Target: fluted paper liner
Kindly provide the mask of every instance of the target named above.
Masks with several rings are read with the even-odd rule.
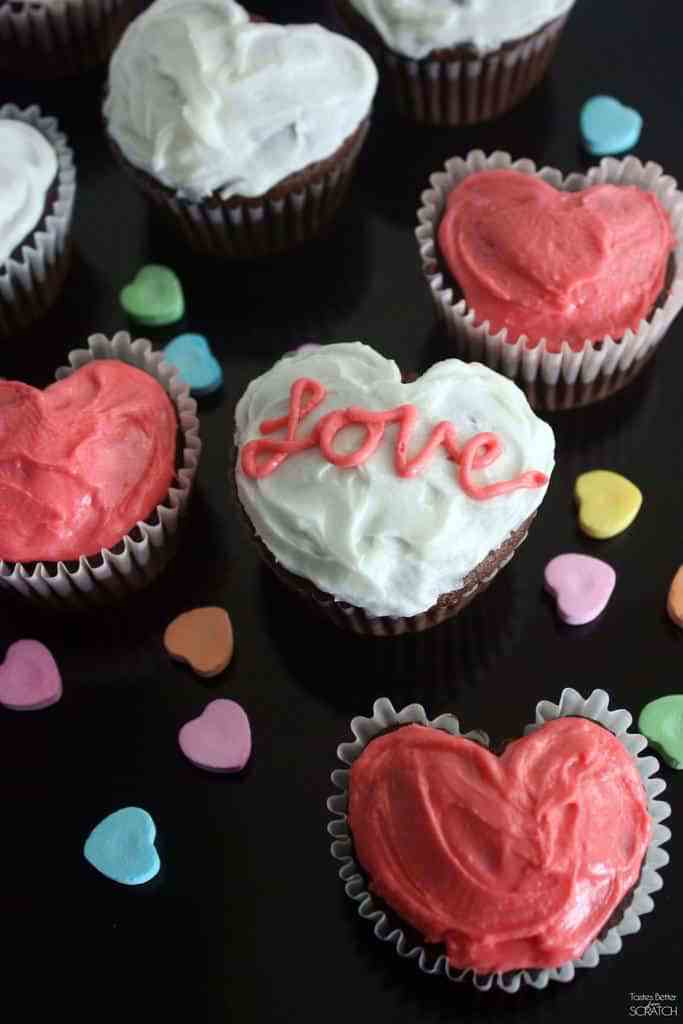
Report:
[[[369,126],[369,114],[333,156],[322,161],[307,181],[302,178],[303,172],[296,173],[297,183],[290,188],[276,186],[262,197],[222,200],[215,194],[198,203],[187,200],[131,165],[110,137],[110,144],[115,157],[122,168],[144,192],[152,203],[197,254],[230,259],[252,259],[265,258],[293,248],[320,235],[333,220],[347,193]]]
[[[32,79],[50,79],[79,74],[106,62],[127,25],[143,8],[143,0],[52,0],[37,2],[26,0],[12,0],[0,6],[0,70]]]
[[[635,761],[644,787],[653,830],[639,880],[619,923],[609,929],[604,937],[591,942],[582,957],[550,969],[529,969],[481,975],[472,970],[451,966],[444,954],[438,956],[419,945],[413,945],[401,929],[398,915],[389,916],[376,906],[362,867],[354,860],[352,840],[347,818],[349,769],[338,769],[332,772],[332,783],[342,792],[329,798],[327,805],[334,818],[327,826],[332,839],[331,850],[333,857],[342,863],[339,872],[348,896],[357,903],[359,916],[373,923],[376,937],[393,945],[400,957],[416,961],[425,974],[444,975],[453,981],[471,981],[481,992],[497,988],[513,994],[524,985],[543,990],[551,980],[566,982],[573,980],[577,968],[596,967],[602,955],[618,953],[622,947],[622,937],[640,931],[640,917],[654,909],[651,894],[663,887],[659,870],[669,862],[669,856],[661,846],[671,838],[670,830],[661,822],[672,813],[669,804],[656,798],[665,788],[664,780],[655,776],[660,762],[653,756],[641,756],[648,742],[641,734],[629,732],[633,716],[626,710],[609,710],[609,694],[598,688],[585,699],[573,688],[564,688],[558,705],[546,700],[538,702],[534,722],[525,728],[525,735],[558,717],[575,716],[588,718],[604,726],[614,734]],[[339,760],[350,767],[374,737],[387,728],[416,723],[457,735],[461,735],[458,718],[446,713],[429,722],[423,705],[412,704],[397,712],[388,698],[380,698],[374,702],[372,717],[355,717],[350,724],[356,741],[341,744],[337,751]],[[485,733],[477,731],[462,734],[489,747],[489,739]]]
[[[56,197],[39,224],[40,229],[33,232],[21,247],[19,259],[9,259],[0,266],[0,342],[44,314],[58,295],[69,266],[70,249],[69,242],[76,188],[76,173],[73,161],[73,154],[55,118],[42,116],[40,108],[35,105],[23,110],[12,104],[0,106],[0,120],[11,119],[29,124],[41,133],[54,149],[57,159]]]
[[[68,358],[70,365],[56,370],[56,380],[63,379],[84,365],[98,359],[117,359],[136,367],[152,375],[166,391],[175,407],[181,441],[179,459],[167,497],[150,512],[151,522],[141,521],[112,549],[103,549],[95,556],[83,557],[76,563],[8,563],[0,560],[0,586],[11,588],[25,597],[60,608],[84,608],[109,602],[146,586],[157,577],[174,552],[176,535],[189,501],[201,451],[196,403],[175,367],[163,361],[163,355],[152,351],[151,343],[143,338],[132,341],[126,332],[119,332],[110,340],[99,333],[88,338],[88,348],[70,351]]]
[[[543,78],[552,60],[571,9],[526,37],[487,54],[459,54],[450,59],[446,47],[440,59],[425,58],[418,60],[397,53],[388,48],[374,28],[346,1],[338,4],[340,18],[351,34],[370,50],[381,68],[383,84],[388,88],[399,112],[421,124],[436,126],[474,124],[495,119],[519,104]]]
[[[559,170],[547,167],[538,170],[532,161],[525,159],[513,161],[509,153],[497,151],[488,156],[476,149],[463,158],[455,157],[447,162],[444,170],[430,176],[431,188],[422,193],[416,236],[423,269],[439,319],[460,356],[468,360],[482,362],[516,381],[527,393],[532,406],[555,408],[559,403],[567,407],[596,400],[626,385],[654,352],[683,305],[683,197],[674,178],[664,174],[658,163],[643,164],[632,155],[620,161],[608,156],[585,174],[573,173],[564,178]],[[642,320],[637,331],[627,330],[621,339],[614,339],[608,335],[598,342],[587,340],[577,353],[565,341],[560,352],[550,352],[545,339],[530,348],[526,336],[508,340],[507,328],[492,335],[488,321],[478,322],[477,312],[455,294],[439,268],[437,233],[449,193],[467,177],[480,171],[502,168],[514,170],[537,177],[559,189],[574,192],[598,183],[635,186],[656,194],[669,216],[676,240],[673,275],[664,300],[647,319]],[[558,401],[558,388],[568,389],[568,397]]]

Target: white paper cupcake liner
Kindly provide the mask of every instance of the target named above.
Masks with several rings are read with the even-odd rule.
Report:
[[[641,916],[651,911],[654,905],[651,895],[663,886],[658,870],[668,863],[670,857],[661,846],[671,838],[670,830],[660,823],[672,813],[669,804],[656,798],[665,788],[664,780],[654,776],[660,766],[655,756],[642,756],[641,751],[648,745],[644,736],[628,731],[632,723],[632,715],[626,710],[609,710],[609,695],[603,690],[595,689],[586,700],[575,689],[567,688],[562,691],[559,704],[544,700],[537,703],[535,722],[525,727],[525,735],[554,719],[567,716],[585,717],[601,724],[613,733],[636,762],[647,797],[647,806],[653,825],[652,837],[644,860],[640,878],[619,923],[589,945],[582,957],[552,969],[521,970],[483,975],[471,970],[452,967],[444,954],[437,956],[421,946],[412,944],[401,929],[398,915],[390,917],[377,907],[362,868],[354,858],[353,844],[347,818],[349,769],[336,769],[332,774],[332,783],[342,792],[329,798],[327,805],[334,818],[327,826],[332,839],[331,850],[333,857],[342,863],[338,874],[345,885],[346,894],[357,903],[359,916],[373,923],[376,937],[394,946],[400,957],[417,961],[420,970],[427,974],[445,976],[454,981],[470,980],[481,992],[497,988],[513,994],[524,985],[543,990],[551,980],[566,982],[573,980],[577,968],[596,967],[602,955],[618,953],[622,947],[622,937],[639,931]],[[417,723],[460,736],[459,721],[454,715],[446,714],[429,721],[422,704],[411,704],[397,713],[388,698],[380,698],[374,702],[372,718],[355,717],[350,724],[356,741],[341,744],[337,751],[339,760],[350,767],[374,737],[389,727]],[[489,737],[480,730],[462,734],[489,747]]]
[[[169,395],[176,409],[181,445],[174,481],[164,502],[156,506],[151,515],[153,523],[141,521],[113,549],[103,549],[94,557],[81,557],[78,563],[8,563],[0,560],[0,587],[10,588],[24,597],[59,608],[80,609],[103,604],[145,587],[157,577],[174,552],[176,535],[190,498],[201,451],[196,403],[175,367],[163,361],[163,355],[152,351],[151,343],[144,339],[132,341],[126,332],[119,332],[110,340],[99,333],[88,338],[88,349],[77,349],[68,353],[69,366],[58,369],[55,375],[59,381],[81,367],[97,359],[116,359],[137,367],[153,376]]]
[[[281,195],[275,187],[275,196],[264,195],[262,202],[251,198],[238,203],[234,198],[222,201],[212,197],[202,202],[191,202],[170,191],[131,165],[110,138],[112,150],[122,168],[136,183],[197,254],[230,259],[254,259],[265,258],[293,248],[319,236],[333,220],[348,191],[359,154],[369,130],[369,115],[356,131],[350,145],[343,144],[338,158],[320,162],[327,166]]]
[[[33,232],[21,249],[21,257],[0,264],[0,340],[10,336],[44,314],[58,295],[69,266],[70,251],[69,240],[76,189],[76,174],[72,153],[64,134],[60,132],[56,119],[42,116],[39,107],[35,106],[22,110],[12,104],[0,106],[0,120],[8,119],[22,121],[37,129],[53,147],[57,157],[56,197],[38,230]]]
[[[28,78],[59,78],[80,73],[106,62],[126,26],[142,9],[142,0],[50,0],[46,2],[32,2],[28,0],[12,0],[0,6],[0,70]]]
[[[509,153],[497,151],[488,156],[476,149],[463,158],[456,157],[446,162],[445,170],[430,176],[431,188],[422,193],[416,236],[423,269],[439,319],[460,356],[468,360],[482,362],[516,381],[528,394],[532,405],[555,407],[554,389],[561,387],[571,389],[567,406],[596,400],[624,386],[653,353],[683,305],[683,197],[675,180],[654,163],[643,164],[632,155],[620,161],[608,156],[585,174],[573,173],[564,178],[559,170],[546,167],[538,170],[533,162],[525,159],[513,161]],[[631,185],[655,193],[669,215],[677,244],[673,255],[674,273],[663,302],[648,319],[642,320],[637,331],[627,330],[620,340],[607,335],[599,342],[587,341],[577,353],[565,341],[560,352],[550,352],[544,339],[531,348],[525,335],[509,341],[506,328],[492,335],[488,321],[479,322],[477,315],[446,281],[439,265],[437,234],[449,193],[465,178],[481,170],[512,169],[537,177],[562,190],[575,191],[597,184]]]

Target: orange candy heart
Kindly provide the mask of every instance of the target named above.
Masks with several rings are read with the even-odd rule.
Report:
[[[670,618],[677,626],[683,628],[683,566],[681,566],[676,573],[671,583],[668,596],[667,605],[667,611]]]
[[[191,610],[180,615],[169,624],[164,635],[164,646],[168,654],[174,659],[189,665],[197,675],[206,678],[214,677],[223,671],[231,661],[234,649],[234,639],[232,625],[227,611],[219,607],[208,606]]]

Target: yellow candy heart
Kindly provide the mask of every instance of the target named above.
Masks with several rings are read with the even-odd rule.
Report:
[[[580,475],[575,482],[575,498],[579,507],[579,525],[583,532],[592,538],[605,539],[614,537],[629,527],[636,517],[641,507],[643,498],[639,489],[630,481],[618,473],[605,470],[594,470]]]

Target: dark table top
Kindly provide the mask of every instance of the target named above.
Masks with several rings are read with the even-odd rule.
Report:
[[[226,389],[200,407],[204,448],[196,495],[178,555],[157,584],[119,607],[90,619],[58,620],[3,602],[0,618],[0,652],[22,636],[40,638],[53,649],[63,673],[64,697],[49,711],[23,715],[0,709],[0,759],[3,1003],[15,985],[23,1001],[22,1020],[38,1019],[38,1005],[80,1020],[117,1008],[125,1020],[153,1019],[344,1024],[354,1018],[400,1022],[462,1018],[576,1021],[585,1007],[608,1020],[627,1019],[632,993],[682,992],[676,814],[682,807],[683,781],[665,767],[674,833],[663,893],[623,950],[570,983],[508,997],[426,977],[377,941],[345,896],[329,851],[326,804],[337,744],[348,736],[351,716],[369,713],[376,696],[424,703],[432,714],[454,710],[466,728],[482,727],[497,739],[518,735],[541,698],[555,699],[568,684],[586,693],[599,685],[636,715],[648,699],[679,690],[683,637],[664,614],[668,584],[683,557],[683,402],[683,320],[674,326],[650,370],[623,394],[592,408],[550,416],[558,438],[558,465],[547,497],[526,545],[488,591],[456,619],[423,635],[375,641],[348,636],[314,619],[271,578],[245,534],[229,484],[233,406],[247,384],[281,353],[305,341],[361,339],[415,371],[446,354],[420,273],[413,233],[418,194],[447,157],[476,147],[505,149],[569,171],[587,166],[577,143],[578,110],[586,97],[606,91],[639,108],[646,122],[636,154],[683,178],[680,45],[683,9],[675,0],[578,1],[548,80],[517,110],[496,123],[470,129],[423,130],[395,120],[380,102],[347,209],[329,240],[265,266],[208,266],[183,251],[149,216],[145,203],[115,166],[103,142],[99,117],[102,75],[66,85],[2,83],[1,97],[57,114],[75,149],[79,180],[75,228],[78,257],[64,296],[51,316],[25,338],[1,349],[0,373],[43,385],[89,333],[126,327],[117,292],[145,261],[174,265],[187,289],[186,328],[206,333],[223,365]],[[98,875],[81,856],[85,836],[104,815],[127,804],[145,807],[156,819],[162,871],[141,888],[123,888]],[[177,729],[217,696],[236,698],[251,717],[254,739],[252,762],[241,777],[212,777],[191,766],[177,749]],[[619,573],[616,591],[603,617],[585,628],[562,627],[542,589],[542,569],[549,558],[567,549],[593,553],[610,561]],[[167,659],[160,642],[165,625],[180,611],[205,603],[224,604],[235,623],[236,655],[226,674],[206,684]],[[576,474],[593,467],[622,471],[644,491],[644,509],[630,530],[609,542],[591,542],[578,533],[571,495]],[[323,3],[254,3],[254,10],[281,20],[324,20]],[[175,327],[153,333],[157,344],[178,333]]]

